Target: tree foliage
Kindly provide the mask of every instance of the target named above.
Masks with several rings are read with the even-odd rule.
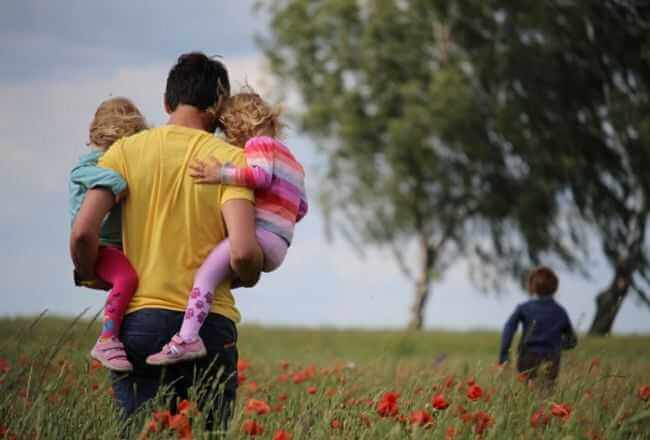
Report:
[[[577,229],[571,220],[559,224],[563,180],[544,180],[545,167],[530,167],[528,155],[513,154],[517,139],[505,138],[499,131],[504,113],[494,111],[503,98],[482,82],[471,52],[454,41],[453,3],[416,0],[388,0],[366,1],[344,0],[276,0],[267,7],[271,17],[271,35],[261,43],[273,71],[286,86],[296,87],[303,105],[299,120],[301,129],[315,138],[326,160],[320,193],[329,223],[337,225],[361,246],[372,245],[390,247],[404,273],[415,282],[416,297],[411,326],[420,327],[430,284],[462,255],[474,262],[478,281],[494,280],[487,274],[518,273],[545,255],[554,255],[569,265],[576,262]],[[405,255],[415,249],[415,259]],[[471,16],[463,24],[472,25]]]

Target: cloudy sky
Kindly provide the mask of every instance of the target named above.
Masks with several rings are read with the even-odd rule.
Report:
[[[103,303],[104,294],[73,287],[71,277],[72,266],[68,256],[69,221],[67,209],[67,184],[69,170],[86,148],[88,124],[97,105],[110,96],[128,96],[140,107],[152,125],[165,123],[161,100],[167,71],[179,54],[195,49],[223,56],[235,85],[249,82],[263,92],[272,95],[273,81],[265,69],[262,56],[253,39],[265,30],[265,19],[251,12],[253,1],[195,1],[183,3],[167,1],[115,1],[108,2],[11,0],[0,5],[0,147],[0,196],[4,202],[0,212],[0,316],[33,315],[47,309],[52,313],[75,316],[87,307],[96,312]],[[265,277],[256,288],[236,293],[246,323],[346,327],[399,328],[406,325],[413,287],[401,275],[388,254],[370,249],[363,259],[341,239],[330,243],[324,239],[322,216],[316,203],[317,181],[308,181],[313,210],[297,228],[295,241],[281,270]],[[463,263],[450,270],[441,282],[433,286],[433,296],[426,312],[426,327],[452,329],[499,328],[517,303],[525,298],[516,288],[497,296],[482,295],[468,281]],[[585,330],[593,316],[595,292],[607,284],[609,271],[598,255],[594,259],[594,277],[588,281],[562,272],[559,298],[580,330]],[[650,312],[628,299],[615,324],[615,332],[650,332]],[[287,143],[315,176],[320,163],[312,141],[291,130]]]

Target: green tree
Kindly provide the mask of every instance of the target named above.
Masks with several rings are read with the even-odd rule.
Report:
[[[590,329],[591,334],[609,333],[623,301],[631,290],[641,302],[650,305],[647,291],[650,274],[646,237],[647,222],[650,211],[650,175],[646,169],[650,156],[650,25],[647,2],[628,0],[603,0],[595,1],[551,0],[542,2],[488,1],[459,0],[452,2],[436,2],[439,13],[449,26],[453,41],[471,62],[471,74],[476,93],[489,97],[496,130],[503,142],[513,146],[509,154],[527,165],[528,172],[536,173],[555,188],[561,188],[584,222],[592,226],[602,246],[603,253],[613,270],[612,282],[596,296],[597,311]]]
[[[517,273],[546,253],[571,264],[575,259],[574,242],[562,238],[555,220],[559,213],[558,187],[536,178],[537,169],[527,172],[526,164],[511,161],[508,145],[496,137],[490,97],[478,94],[466,52],[452,42],[450,30],[432,1],[414,0],[278,0],[267,5],[271,18],[271,34],[261,43],[274,74],[286,85],[297,89],[304,107],[299,116],[300,129],[315,138],[326,160],[320,192],[328,224],[335,225],[358,246],[389,247],[404,274],[414,282],[415,297],[409,327],[420,329],[431,284],[462,256],[470,260],[480,281],[494,280],[487,274]]]

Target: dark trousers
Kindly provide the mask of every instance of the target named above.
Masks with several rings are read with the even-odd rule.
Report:
[[[553,386],[559,374],[560,362],[560,353],[544,353],[524,352],[519,355],[517,362],[517,368],[518,372],[527,374],[529,379],[534,379],[539,378],[544,386]]]
[[[206,416],[207,424],[206,429],[218,428],[226,430],[236,395],[238,354],[236,345],[237,337],[236,325],[229,318],[213,313],[209,314],[200,331],[200,335],[204,342],[208,353],[205,358],[163,367],[149,366],[145,361],[146,357],[159,351],[180,329],[184,313],[161,309],[144,309],[129,314],[124,318],[121,329],[121,339],[124,344],[128,357],[135,369],[130,373],[112,373],[114,395],[126,419],[130,416],[142,405],[154,397],[161,388],[171,393],[171,410],[175,411],[176,400],[188,398],[188,391],[194,385],[198,385],[194,395],[198,397],[198,407]]]

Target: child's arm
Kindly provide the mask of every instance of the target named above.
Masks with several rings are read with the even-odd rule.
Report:
[[[567,315],[567,323],[563,330],[562,334],[562,338],[561,345],[562,350],[567,350],[575,348],[577,344],[577,337],[575,332],[571,324],[570,320]]]
[[[110,169],[102,168],[98,166],[89,166],[75,167],[71,173],[71,181],[84,187],[89,190],[95,188],[105,188],[111,191],[116,198],[115,203],[117,203],[123,199],[126,192],[127,185],[124,179],[117,173]]]
[[[509,360],[509,352],[513,337],[517,330],[518,324],[521,319],[520,308],[518,306],[505,324],[502,335],[501,345],[499,359],[499,363],[502,364]]]
[[[247,142],[245,148],[245,154],[248,166],[241,168],[228,164],[222,164],[216,158],[211,158],[209,164],[196,159],[190,166],[191,170],[190,175],[196,179],[197,183],[221,183],[231,185],[247,187],[253,189],[263,189],[271,186],[274,168],[274,152],[273,139],[265,137],[253,137]]]

